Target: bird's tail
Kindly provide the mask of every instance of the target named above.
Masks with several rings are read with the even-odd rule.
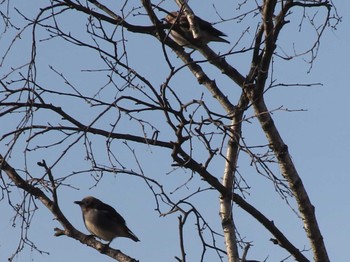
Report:
[[[128,228],[127,229],[127,237],[131,239],[136,242],[139,242],[140,241],[136,235]]]

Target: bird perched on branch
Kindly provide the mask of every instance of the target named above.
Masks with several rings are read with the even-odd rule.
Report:
[[[170,12],[166,17],[161,19],[173,26],[170,29],[170,33],[174,40],[177,44],[195,49],[199,46],[204,44],[208,44],[210,42],[218,42],[231,43],[221,37],[227,35],[212,26],[212,24],[196,16],[194,17],[194,21],[198,28],[200,32],[199,33],[200,38],[194,38],[191,30],[190,29],[190,25],[185,14],[177,12]]]
[[[114,208],[109,205],[104,203],[98,199],[91,196],[87,196],[83,200],[73,202],[80,206],[82,211],[84,223],[86,227],[91,233],[97,237],[109,242],[108,245],[111,243],[114,238],[119,237],[124,237],[129,238],[136,242],[140,241],[134,233],[128,228],[124,219]]]

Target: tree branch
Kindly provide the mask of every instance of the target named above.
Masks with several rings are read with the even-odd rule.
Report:
[[[136,262],[138,261],[126,255],[119,250],[117,250],[107,247],[100,242],[91,237],[88,236],[75,229],[61,211],[57,203],[48,198],[42,190],[32,185],[26,181],[17,173],[13,167],[9,165],[2,155],[0,155],[0,170],[4,171],[7,175],[10,180],[14,182],[17,187],[27,192],[32,196],[39,199],[42,203],[54,216],[59,223],[63,226],[64,230],[59,229],[55,229],[56,233],[55,236],[65,235],[69,237],[73,238],[93,248],[114,259],[121,262]],[[46,171],[52,173],[43,161],[40,165],[45,167]],[[51,178],[53,178],[50,173]]]
[[[303,220],[306,233],[310,241],[314,256],[315,262],[328,262],[329,260],[327,252],[324,244],[322,235],[319,228],[315,214],[315,209],[310,200],[292,160],[287,146],[282,139],[266,106],[262,97],[253,104],[253,107],[272,149],[277,157],[281,172],[284,178],[286,178],[298,204],[298,208]]]

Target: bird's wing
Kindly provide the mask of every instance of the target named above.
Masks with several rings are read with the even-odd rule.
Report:
[[[103,211],[108,218],[112,220],[116,220],[119,224],[124,224],[126,223],[124,219],[114,208],[107,204],[103,203],[102,207],[101,205]]]
[[[228,36],[225,34],[221,31],[212,26],[213,25],[209,22],[204,20],[199,17],[196,16],[196,22],[200,29],[204,31],[206,31],[213,35],[222,36]]]

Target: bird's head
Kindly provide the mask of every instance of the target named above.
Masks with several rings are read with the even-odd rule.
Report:
[[[95,208],[101,204],[101,201],[91,196],[87,196],[89,197],[86,197],[80,201],[74,201],[74,203],[79,205],[82,209],[90,209]]]

